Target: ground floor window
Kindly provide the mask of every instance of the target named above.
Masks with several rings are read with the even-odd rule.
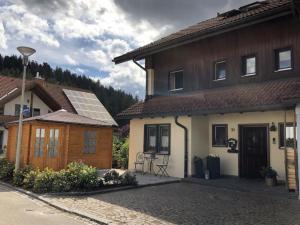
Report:
[[[227,146],[228,134],[228,128],[227,124],[215,124],[213,125],[212,126],[212,146],[215,147],[225,147]]]
[[[154,125],[145,125],[144,132],[145,139],[144,140],[144,152],[153,152],[161,154],[170,154],[170,124],[158,124]]]
[[[43,155],[43,151],[45,136],[45,129],[41,128],[37,128],[36,131],[35,143],[34,148],[34,156],[37,157],[41,157]]]
[[[294,141],[295,136],[295,132],[294,128],[293,123],[286,123],[286,126],[283,125],[285,124],[283,123],[279,123],[279,146],[280,148],[284,148],[286,144],[286,147],[294,147],[295,139]],[[284,130],[284,126],[285,128],[285,132]],[[297,130],[296,131],[297,133]],[[297,134],[296,135],[297,137]]]
[[[96,138],[97,140],[96,135],[97,137],[96,132],[97,131],[85,131],[84,134],[84,147],[83,152],[86,153],[95,153],[96,151]]]
[[[48,156],[51,157],[56,157],[58,149],[59,141],[59,129],[50,129],[49,142]]]

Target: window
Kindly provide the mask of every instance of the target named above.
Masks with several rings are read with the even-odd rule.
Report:
[[[59,129],[50,129],[49,142],[48,156],[51,157],[56,157],[58,149],[59,141]]]
[[[284,148],[285,146],[285,139],[286,141],[286,147],[294,147],[294,128],[292,123],[286,123],[285,135],[284,132],[284,123],[279,123],[279,146],[280,148]],[[296,131],[297,133],[297,130]],[[297,137],[297,134],[296,135]]]
[[[0,115],[4,115],[4,107],[2,106],[0,106]]]
[[[178,71],[170,72],[169,77],[169,89],[170,91],[179,90],[183,89],[183,71],[182,70]]]
[[[221,62],[216,62],[215,65],[215,80],[225,80],[226,78],[226,61],[219,61]]]
[[[256,73],[256,57],[252,55],[253,56],[246,56],[242,57],[242,75],[244,76],[248,76],[255,75]]]
[[[23,116],[25,117],[29,117],[30,115],[30,110],[28,106],[27,105],[23,105]],[[20,112],[20,104],[15,104],[15,116],[19,116]]]
[[[45,136],[45,129],[41,128],[37,128],[36,131],[36,135],[34,149],[34,156],[37,157],[41,157],[43,155],[43,151]]]
[[[40,109],[38,108],[34,108],[33,111],[33,115],[31,116],[39,116],[40,114]]]
[[[276,71],[284,70],[288,70],[292,68],[292,50],[289,48],[285,48],[287,49],[281,49],[275,50],[275,67]]]
[[[96,136],[96,131],[85,131],[84,134],[84,148],[83,152],[86,153],[96,153],[96,142],[97,140],[96,141],[97,134]]]
[[[158,125],[145,125],[144,134],[145,135],[144,152],[153,152],[163,154],[170,154],[170,125],[168,124],[162,124]]]
[[[226,135],[228,134],[227,129],[227,125],[223,125],[219,124],[221,125],[213,125],[212,128],[212,146],[217,147],[226,147],[227,145],[228,136]]]

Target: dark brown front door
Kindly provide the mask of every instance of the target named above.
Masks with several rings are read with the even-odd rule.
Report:
[[[240,148],[240,176],[248,178],[256,178],[260,177],[260,172],[261,168],[267,166],[267,153],[268,145],[267,141],[268,137],[268,130],[267,126],[240,126],[240,141],[241,139]]]

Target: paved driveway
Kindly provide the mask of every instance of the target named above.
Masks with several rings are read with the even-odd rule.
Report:
[[[100,218],[104,218],[118,224],[184,224],[235,225],[269,225],[300,225],[300,201],[291,199],[269,197],[251,193],[240,192],[188,183],[171,184],[130,190],[104,194],[88,197],[82,197],[50,198],[51,201],[91,214]]]
[[[30,199],[28,196],[19,193],[7,188],[0,185],[0,225],[74,225],[95,224],[91,222],[71,215],[60,211],[48,206],[43,203],[39,201]]]

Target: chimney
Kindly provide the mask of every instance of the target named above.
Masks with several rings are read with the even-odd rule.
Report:
[[[41,76],[40,76],[39,72],[37,72],[35,78],[34,76],[34,81],[42,85],[45,85],[45,79]]]

